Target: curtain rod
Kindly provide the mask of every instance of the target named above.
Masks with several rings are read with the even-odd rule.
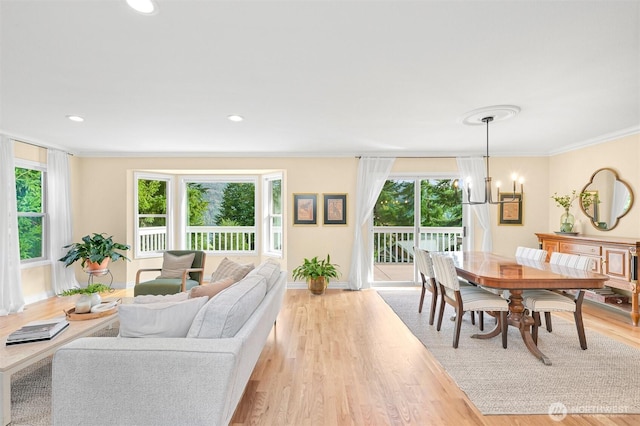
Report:
[[[363,157],[382,158],[408,159],[455,159],[459,157],[453,156],[364,156],[360,155],[362,156],[355,156],[355,158],[359,159]]]
[[[56,150],[61,151],[71,156],[73,156],[73,154],[64,149],[42,143],[39,143],[26,140],[22,139],[23,138],[13,136],[5,133],[6,134],[4,134],[7,138],[19,143],[25,144],[39,148],[48,149],[52,149]]]

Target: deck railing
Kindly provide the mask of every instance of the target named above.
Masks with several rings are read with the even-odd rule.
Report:
[[[463,227],[424,227],[420,229],[419,236],[419,245],[414,240],[414,227],[374,227],[374,263],[413,263],[413,247],[417,245],[420,247],[430,251],[460,251],[462,245]]]
[[[255,251],[256,227],[232,226],[191,226],[186,228],[186,248],[193,250],[200,250],[218,253],[246,253]],[[167,241],[166,228],[162,227],[149,227],[139,229],[138,252],[142,254],[149,253],[160,252],[166,250]]]

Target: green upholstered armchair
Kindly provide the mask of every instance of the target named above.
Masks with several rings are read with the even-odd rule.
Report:
[[[177,275],[172,273],[172,277],[161,277],[167,266],[167,256],[165,255],[163,268],[144,268],[137,271],[134,289],[134,296],[143,295],[160,295],[173,294],[186,291],[197,285],[202,285],[204,274],[204,266],[206,258],[206,254],[202,251],[186,250],[168,250],[165,253],[178,258],[186,255],[195,254],[191,266],[180,270]],[[161,276],[149,281],[140,282],[141,273],[150,271],[161,272]],[[173,276],[180,276],[178,278]]]

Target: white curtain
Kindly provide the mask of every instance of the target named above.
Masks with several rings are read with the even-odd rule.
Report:
[[[617,180],[614,183],[610,220],[609,219],[610,224],[614,224],[618,217],[623,213],[628,200],[630,196],[629,192],[625,184]]]
[[[15,179],[14,151],[13,142],[4,135],[0,135],[0,206],[0,253],[0,316],[22,311],[25,303],[21,285],[20,260]]]
[[[470,180],[472,183],[470,190],[472,200],[484,200],[485,178],[486,171],[484,158],[480,157],[457,157],[458,169],[460,173],[460,177],[461,187]],[[492,243],[489,204],[470,205],[469,206],[476,216],[479,223],[483,230],[482,251],[492,252]],[[468,202],[466,191],[467,190],[463,190],[463,200]]]
[[[64,246],[72,243],[72,229],[70,180],[68,153],[48,148],[47,169],[47,207],[49,218],[49,258],[52,264],[51,269],[52,286],[55,294],[59,294],[65,290],[79,286],[75,276],[74,269],[65,267],[63,263],[58,261],[66,252]]]
[[[361,158],[359,162],[356,191],[356,218],[351,265],[348,285],[351,290],[359,290],[363,288],[368,288],[373,280],[373,273],[369,250],[367,250],[365,235],[369,235],[362,230],[368,222],[378,197],[389,175],[395,158]]]

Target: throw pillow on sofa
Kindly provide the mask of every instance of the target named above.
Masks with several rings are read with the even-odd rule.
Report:
[[[217,269],[213,273],[211,277],[211,282],[216,282],[229,277],[233,278],[235,282],[239,281],[243,278],[254,268],[254,264],[247,264],[243,265],[233,261],[225,257],[221,262]]]
[[[192,253],[180,256],[176,256],[166,252],[163,255],[163,263],[160,276],[157,278],[181,278],[185,270],[191,268],[196,253]]]
[[[248,275],[260,275],[265,277],[267,286],[267,293],[271,290],[277,281],[279,277],[280,273],[280,264],[274,260],[268,258],[268,260],[259,265],[254,269],[250,271]]]
[[[188,294],[189,298],[193,298],[206,296],[209,299],[219,293],[223,290],[227,288],[236,283],[232,277],[228,277],[219,281],[208,284],[199,285],[192,288],[191,289]]]
[[[118,308],[118,313],[120,325],[120,337],[186,337],[194,319],[200,310],[208,301],[208,297],[201,297],[177,302],[152,303],[144,304],[121,304]]]
[[[262,301],[266,293],[266,281],[264,277],[257,275],[253,275],[244,279],[221,292],[211,299],[197,314],[186,337],[201,338],[218,338],[233,337],[240,329]]]

